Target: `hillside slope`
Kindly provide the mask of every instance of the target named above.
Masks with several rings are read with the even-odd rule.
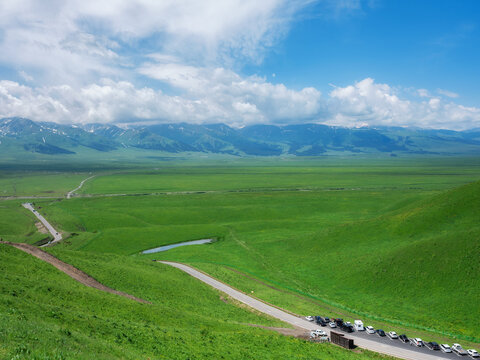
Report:
[[[240,359],[303,359],[383,359],[378,354],[354,354],[328,344],[315,344],[245,325],[249,323],[277,326],[282,324],[233,305],[228,299],[222,299],[217,292],[175,269],[145,261],[137,261],[123,257],[87,255],[74,252],[62,254],[63,259],[90,273],[108,285],[149,299],[153,304],[140,304],[127,299],[83,286],[48,265],[12,247],[0,244],[0,270],[3,276],[0,286],[0,358],[5,359],[168,359],[217,358]]]
[[[480,316],[478,301],[480,297],[480,218],[480,182],[475,182],[401,207],[396,210],[370,219],[346,222],[324,228],[319,224],[315,235],[297,236],[285,229],[283,237],[279,231],[272,236],[232,232],[221,246],[195,249],[184,248],[162,254],[161,259],[189,262],[212,271],[211,263],[220,263],[247,272],[256,277],[286,289],[292,290],[348,310],[365,317],[432,331],[465,340],[479,342],[480,326],[475,320]],[[214,276],[223,277],[221,270]]]

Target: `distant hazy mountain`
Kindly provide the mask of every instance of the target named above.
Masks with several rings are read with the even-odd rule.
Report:
[[[20,151],[47,154],[60,154],[71,155],[86,149],[101,152],[108,152],[123,148],[133,148],[155,150],[172,153],[189,152],[221,153],[236,155],[271,156],[286,155],[307,156],[360,153],[413,154],[442,154],[446,155],[465,154],[480,154],[480,128],[467,131],[433,130],[391,127],[369,128],[345,128],[314,124],[278,126],[270,125],[254,125],[237,130],[224,124],[196,125],[183,123],[179,124],[165,124],[123,129],[113,125],[88,124],[83,126],[69,125],[61,125],[49,122],[37,122],[22,118],[0,118],[0,155],[9,151]]]

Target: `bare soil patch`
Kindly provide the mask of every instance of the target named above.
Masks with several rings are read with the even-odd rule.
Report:
[[[52,265],[75,280],[87,286],[106,292],[122,296],[141,303],[149,303],[148,301],[123,292],[112,289],[102,284],[87,274],[73,266],[62,261],[50,254],[45,252],[34,246],[22,243],[13,243],[5,241],[0,241],[1,244],[6,244],[14,247],[38,258]]]
[[[257,327],[274,331],[280,334],[287,336],[292,336],[298,338],[307,339],[311,338],[309,336],[309,332],[304,329],[297,327],[290,328],[272,327],[265,326],[254,324],[248,324],[248,325],[253,327]]]
[[[35,225],[37,229],[40,233],[47,234],[48,234],[48,230],[46,228],[41,222],[36,222]]]

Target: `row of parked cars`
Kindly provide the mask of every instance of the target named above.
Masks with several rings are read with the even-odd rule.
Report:
[[[375,329],[371,326],[365,326],[361,320],[355,320],[353,324],[347,321],[345,322],[340,318],[333,318],[317,316],[307,316],[306,320],[313,322],[321,326],[328,326],[331,328],[338,328],[348,333],[356,331],[364,331],[369,334],[375,334],[381,337],[387,337],[392,340],[396,340],[418,347],[422,347],[424,346],[431,350],[441,351],[445,353],[455,353],[460,356],[468,355],[473,358],[479,358],[480,356],[476,350],[472,349],[465,350],[460,344],[454,343],[451,347],[447,344],[439,344],[435,342],[425,342],[419,338],[409,338],[404,334],[399,335],[394,331],[385,332],[383,329]],[[323,330],[315,330],[319,332]]]

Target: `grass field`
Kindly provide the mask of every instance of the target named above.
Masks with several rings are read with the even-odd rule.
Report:
[[[228,299],[221,300],[219,293],[183,273],[164,265],[111,255],[97,255],[75,252],[61,251],[63,259],[85,270],[107,285],[135,294],[148,300],[153,304],[140,304],[125,298],[84,287],[49,265],[6,245],[0,245],[0,270],[4,276],[0,285],[0,358],[5,359],[184,359],[200,358],[235,359],[379,359],[386,358],[367,352],[353,354],[329,344],[318,344],[279,335],[274,332],[249,326],[253,324],[269,326],[280,326],[284,324],[236,306]]]
[[[361,318],[373,325],[421,336],[426,339],[451,342],[453,338],[471,346],[479,342],[480,327],[475,321],[479,316],[480,283],[478,257],[480,253],[480,182],[480,162],[476,158],[458,159],[374,160],[362,162],[320,160],[284,161],[252,161],[250,166],[243,162],[220,166],[201,166],[170,164],[154,169],[103,173],[85,184],[82,192],[93,196],[68,200],[36,199],[36,204],[53,224],[70,236],[51,250],[54,254],[105,281],[112,287],[151,299],[124,274],[131,267],[151,267],[151,258],[179,261],[189,263],[247,292],[255,291],[256,296],[300,314],[340,315],[348,319]],[[35,242],[33,222],[13,201],[2,201],[0,205],[0,214],[6,214],[6,240]],[[162,254],[140,255],[141,250],[183,241],[211,237],[217,240],[214,244],[178,248]],[[132,194],[128,196],[96,196],[104,194]],[[109,277],[110,271],[123,275]],[[123,262],[124,273],[118,269]],[[12,225],[16,218],[23,219]]]
[[[212,166],[212,162],[198,163],[195,167],[188,163],[183,166],[167,163],[154,169],[114,173],[104,176],[100,176],[93,181],[86,183],[80,192],[88,194],[145,193],[187,191],[234,191],[238,190],[257,191],[268,189],[308,189],[312,190],[331,189],[372,188],[385,190],[399,188],[408,189],[412,188],[429,190],[446,188],[478,179],[480,164],[478,158],[427,159],[398,159],[394,160],[376,159],[358,159],[357,161],[326,158],[324,159],[298,160],[286,159],[257,160],[253,159],[249,161],[233,159],[225,164]]]
[[[59,196],[63,196],[69,191],[77,187],[82,180],[89,176],[88,173],[70,173],[48,172],[41,173],[21,172],[4,172],[0,171],[0,196],[44,196],[48,197]]]
[[[36,242],[49,236],[48,234],[43,234],[37,231],[34,223],[38,221],[32,213],[24,209],[21,205],[22,201],[18,200],[11,200],[7,201],[0,201],[0,238],[7,241],[18,242],[25,242],[33,245]]]

